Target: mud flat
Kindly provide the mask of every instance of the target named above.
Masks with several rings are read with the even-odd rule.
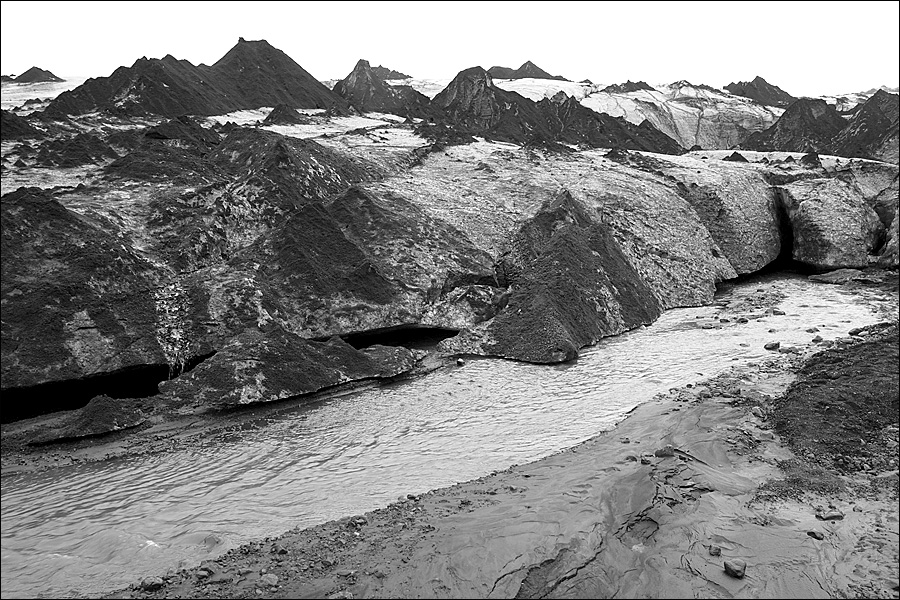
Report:
[[[447,597],[764,597],[781,598],[840,597],[898,597],[898,372],[897,324],[867,327],[824,351],[812,345],[772,355],[770,359],[734,369],[699,384],[673,390],[637,407],[616,428],[550,457],[447,488],[400,498],[385,508],[244,545],[197,567],[148,578],[110,597],[274,597],[278,598]]]

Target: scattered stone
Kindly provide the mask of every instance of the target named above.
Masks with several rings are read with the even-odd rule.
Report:
[[[823,521],[840,520],[844,519],[844,513],[837,509],[832,509],[826,512],[819,512],[816,514],[816,518]]]
[[[729,559],[724,561],[724,568],[727,575],[736,578],[743,578],[746,570],[746,565],[745,561],[738,559]]]
[[[755,406],[751,408],[751,413],[755,416],[760,419],[764,419],[766,417],[765,416],[762,410],[758,407]]]
[[[816,530],[812,530],[807,532],[807,535],[817,540],[823,540],[825,536],[822,532]]]
[[[764,345],[764,349],[769,350],[778,350],[780,347],[780,342],[769,342]]]
[[[749,320],[748,319],[744,317],[741,317],[737,319],[737,323],[741,324],[745,324],[749,322]]]
[[[282,544],[278,543],[280,544],[275,544],[272,549],[272,552],[283,555],[288,553],[288,551]]]
[[[353,594],[346,590],[327,596],[329,600],[344,600],[353,598]]]

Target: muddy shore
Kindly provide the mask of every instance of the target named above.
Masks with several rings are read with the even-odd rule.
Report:
[[[828,351],[812,346],[725,373],[705,382],[672,391],[638,407],[614,429],[556,455],[423,495],[402,497],[388,507],[244,545],[200,566],[145,579],[109,597],[198,598],[214,597],[331,598],[398,597],[835,597],[898,598],[898,339],[896,326],[870,328]],[[745,573],[726,573],[725,563]]]

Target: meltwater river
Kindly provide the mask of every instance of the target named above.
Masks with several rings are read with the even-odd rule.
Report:
[[[806,344],[815,334],[805,331],[814,326],[825,340],[846,336],[849,329],[896,317],[896,299],[875,291],[852,296],[839,287],[812,283],[798,276],[781,276],[740,284],[716,298],[718,302],[735,301],[761,287],[782,292],[785,298],[773,306],[787,313],[709,330],[699,326],[717,313],[717,306],[670,310],[651,326],[604,340],[571,364],[552,367],[489,359],[468,361],[465,366],[440,370],[417,379],[371,388],[274,415],[213,444],[156,455],[57,468],[46,472],[7,475],[2,478],[2,594],[3,598],[96,596],[185,564],[192,565],[246,542],[384,506],[401,494],[424,492],[544,457],[613,427],[633,407],[666,390],[710,377],[734,365],[743,365],[769,356],[764,343]]]

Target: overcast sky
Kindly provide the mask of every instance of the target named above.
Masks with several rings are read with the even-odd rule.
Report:
[[[757,74],[795,96],[846,93],[884,85],[897,86],[900,68],[900,2],[377,2],[38,2],[2,1],[1,74],[17,75],[35,65],[61,76],[105,76],[143,56],[159,59],[167,54],[196,63],[214,64],[242,37],[248,40],[266,39],[320,80],[344,78],[360,57],[419,78],[450,79],[460,70],[477,65],[518,67],[528,59],[553,75],[608,84],[634,80],[666,84],[680,79],[721,87],[733,81],[749,81]]]

